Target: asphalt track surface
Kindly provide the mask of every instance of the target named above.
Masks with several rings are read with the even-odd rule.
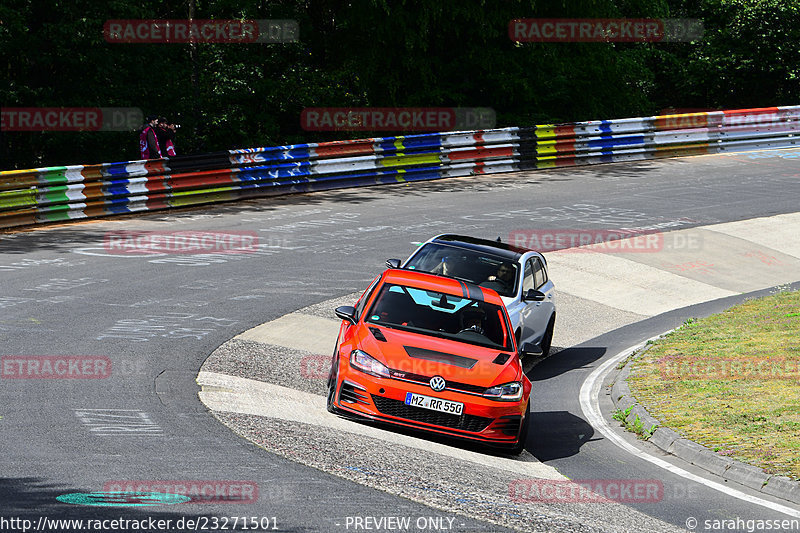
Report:
[[[678,229],[795,212],[800,194],[798,151],[779,151],[586,167],[349,190],[246,202],[196,210],[95,221],[3,235],[0,239],[0,337],[2,356],[85,356],[110,359],[113,371],[106,379],[0,379],[1,452],[0,513],[3,518],[158,518],[247,516],[275,517],[280,531],[354,531],[353,517],[408,517],[446,526],[455,531],[503,531],[501,526],[370,488],[269,453],[239,437],[217,421],[198,400],[195,378],[206,357],[234,335],[303,307],[359,291],[381,270],[386,257],[406,257],[416,243],[444,231],[505,239],[512,231],[545,228],[609,228],[655,226]],[[722,301],[647,319],[569,347],[531,371],[537,390],[533,455],[572,479],[659,479],[669,491],[661,503],[632,505],[637,511],[665,522],[665,528],[684,529],[687,517],[772,519],[785,517],[675,477],[613,447],[584,422],[576,395],[591,366],[639,341],[680,324],[685,318],[715,312],[731,303]],[[63,504],[55,498],[66,493],[99,491],[115,480],[212,480],[249,481],[259,486],[256,503],[209,502],[153,507],[103,507]],[[133,230],[247,232],[258,235],[259,251],[246,254],[135,256],[114,253],[103,246],[109,232]],[[608,531],[622,530],[599,504],[595,515]],[[588,328],[607,319],[594,311],[581,318]],[[561,529],[544,517],[528,529]],[[591,530],[595,527],[565,524],[564,530]]]

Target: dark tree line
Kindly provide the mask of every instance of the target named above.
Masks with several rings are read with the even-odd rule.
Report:
[[[497,126],[504,126],[651,115],[667,108],[729,108],[800,104],[800,4],[783,0],[615,0],[524,1],[520,0],[187,0],[183,2],[58,0],[4,0],[0,8],[1,107],[140,107],[145,114],[165,115],[183,124],[177,140],[180,153],[208,152],[228,149],[370,136],[369,132],[312,133],[301,129],[300,114],[305,107],[380,107],[491,107],[497,112]],[[196,19],[295,19],[301,29],[299,42],[271,44],[118,44],[105,41],[102,27],[108,19],[186,19],[191,11]],[[508,22],[515,18],[700,18],[706,31],[696,42],[658,43],[514,43],[507,35]],[[138,159],[136,132],[5,132],[0,137],[1,169]]]

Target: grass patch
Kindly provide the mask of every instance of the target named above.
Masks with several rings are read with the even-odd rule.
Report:
[[[639,439],[646,440],[651,438],[657,426],[654,425],[649,428],[645,428],[642,421],[638,415],[635,416],[633,422],[626,421],[633,407],[631,406],[624,410],[618,409],[615,412],[612,416],[612,418],[619,421],[623,427],[630,431],[635,433]]]
[[[701,319],[689,319],[678,329],[654,343],[633,365],[628,382],[634,395],[662,425],[673,429],[685,437],[708,447],[718,453],[762,468],[769,473],[785,475],[800,480],[800,291],[779,293],[760,299],[746,301],[717,315]]]

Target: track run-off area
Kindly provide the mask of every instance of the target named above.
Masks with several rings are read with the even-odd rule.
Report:
[[[4,467],[0,492],[3,517],[63,519],[195,519],[243,516],[266,518],[264,530],[297,531],[729,531],[726,522],[800,520],[797,504],[720,478],[666,454],[618,428],[602,371],[631,347],[697,317],[720,311],[747,297],[800,281],[800,150],[791,149],[601,165],[315,193],[11,232],[0,234],[0,337],[4,362],[0,379],[0,446]],[[324,410],[325,379],[338,328],[332,308],[350,304],[384,266],[385,258],[406,258],[418,243],[443,232],[509,240],[567,232],[614,231],[627,228],[646,231],[656,239],[642,249],[606,249],[602,254],[564,250],[545,252],[558,296],[553,355],[528,370],[533,385],[531,429],[526,452],[518,458],[492,454],[470,445],[338,419]],[[130,232],[208,232],[244,235],[258,243],[246,253],[129,253],[109,245],[112,236]],[[146,487],[202,486],[215,485],[217,496],[133,506],[64,503],[64,495]],[[623,501],[536,501],[529,489],[569,480],[636,483],[646,491]],[[30,370],[30,361],[90,366],[89,371],[63,379]]]

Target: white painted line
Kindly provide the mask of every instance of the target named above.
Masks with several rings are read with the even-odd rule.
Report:
[[[426,451],[488,467],[507,471],[516,475],[539,479],[562,480],[567,479],[554,468],[544,464],[527,454],[518,459],[488,455],[394,432],[344,419],[326,411],[325,397],[269,383],[216,373],[201,371],[196,382],[203,387],[199,394],[201,401],[209,408],[216,411],[248,414],[319,426],[321,431],[331,429],[382,440],[393,444]]]
[[[631,454],[683,478],[696,482],[735,498],[770,509],[800,519],[800,510],[747,494],[731,487],[696,475],[659,458],[638,449],[626,441],[609,426],[602,415],[599,404],[599,396],[602,385],[602,379],[610,368],[644,345],[647,341],[623,351],[612,357],[592,372],[583,383],[580,392],[580,403],[584,414],[592,427],[599,431],[614,444]]]
[[[108,409],[81,408],[74,410],[75,415],[86,428],[94,435],[107,436],[163,436],[163,430],[150,417],[148,413],[138,410]]]

